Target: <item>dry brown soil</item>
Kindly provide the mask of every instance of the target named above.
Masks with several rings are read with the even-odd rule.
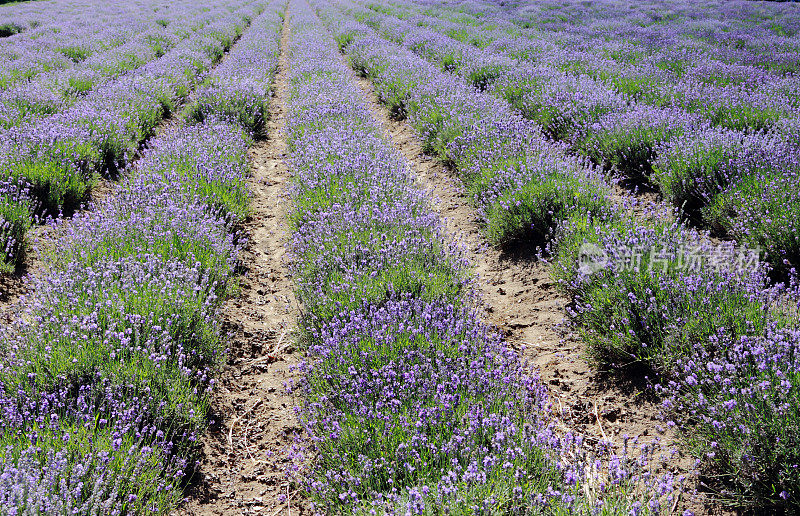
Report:
[[[286,145],[283,135],[287,68],[285,52],[289,34],[285,25],[281,42],[282,52],[270,107],[269,139],[257,143],[250,151],[252,174],[249,185],[252,196],[251,217],[244,223],[249,245],[240,259],[247,271],[240,280],[241,294],[225,302],[224,309],[225,324],[231,331],[229,360],[221,374],[212,404],[214,421],[203,439],[202,459],[188,491],[188,497],[176,515],[249,515],[306,514],[307,504],[290,484],[285,473],[290,463],[287,451],[301,432],[294,413],[295,400],[286,391],[286,384],[295,374],[289,370],[301,360],[301,354],[295,347],[298,310],[285,260],[285,211],[288,204],[286,193],[289,172],[285,163]]]

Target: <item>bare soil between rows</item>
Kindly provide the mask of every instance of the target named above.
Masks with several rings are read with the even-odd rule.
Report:
[[[285,473],[292,464],[287,452],[302,432],[294,412],[295,400],[287,393],[286,384],[296,375],[289,370],[303,358],[295,347],[298,310],[286,261],[285,211],[289,201],[286,192],[289,172],[285,162],[286,146],[282,133],[285,122],[288,26],[284,25],[281,42],[281,55],[269,112],[268,139],[257,143],[250,151],[252,174],[249,184],[252,197],[251,214],[243,228],[249,243],[240,259],[246,271],[240,281],[241,291],[239,296],[226,301],[223,307],[224,324],[231,333],[228,362],[221,373],[212,402],[214,412],[209,430],[202,438],[202,455],[198,469],[191,481],[185,502],[174,514],[181,515],[307,514],[308,505],[291,486]]]

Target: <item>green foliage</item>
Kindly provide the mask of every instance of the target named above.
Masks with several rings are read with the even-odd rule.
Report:
[[[23,29],[23,27],[13,22],[9,22],[0,24],[0,38],[7,37],[20,33]],[[5,2],[0,1],[0,5]]]
[[[619,367],[639,364],[669,375],[679,359],[690,356],[696,344],[711,344],[710,337],[751,335],[763,330],[773,320],[772,307],[746,288],[750,271],[742,271],[741,276],[709,267],[693,270],[688,250],[701,249],[704,244],[674,222],[662,220],[642,221],[626,216],[610,220],[577,217],[561,227],[556,240],[557,254],[552,272],[557,282],[579,305],[572,316],[593,360],[602,367]],[[604,250],[606,262],[597,271],[581,272],[581,261],[587,245]],[[705,243],[706,254],[713,248]],[[687,282],[695,288],[686,288]]]
[[[5,195],[0,195],[0,241],[5,245],[0,266],[0,272],[12,272],[24,262],[28,245],[26,234],[32,223],[28,202],[10,198]]]
[[[97,181],[97,165],[101,159],[100,151],[88,142],[62,141],[41,147],[38,153],[28,156],[22,156],[11,164],[8,170],[10,177],[14,180],[30,185],[30,194],[37,201],[36,205],[45,213],[56,214],[63,208],[74,209],[87,199],[91,189]]]
[[[59,48],[58,51],[62,54],[70,59],[75,63],[79,63],[85,60],[91,53],[90,49],[82,46],[76,45],[72,45]]]

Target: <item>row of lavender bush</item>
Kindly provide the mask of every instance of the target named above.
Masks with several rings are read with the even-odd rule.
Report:
[[[293,202],[288,218],[291,234],[292,272],[303,309],[301,329],[307,352],[303,379],[295,388],[304,401],[297,411],[310,439],[295,459],[305,464],[300,477],[319,512],[358,514],[515,514],[601,512],[608,514],[667,514],[674,503],[675,477],[652,475],[652,445],[645,445],[642,457],[594,455],[578,436],[556,434],[543,385],[525,373],[520,357],[479,321],[473,306],[473,280],[462,249],[448,238],[425,193],[417,187],[402,157],[394,151],[370,112],[348,68],[337,55],[336,44],[304,1],[290,2],[292,41],[289,48],[290,73],[286,128],[293,178],[290,190]]]
[[[154,139],[112,197],[100,203],[95,211],[76,215],[65,230],[57,252],[47,258],[46,270],[31,279],[31,293],[17,322],[3,330],[3,364],[0,370],[0,514],[165,514],[180,500],[185,477],[195,466],[197,438],[205,428],[214,374],[224,357],[224,344],[220,326],[219,301],[236,285],[235,268],[241,241],[235,229],[247,212],[249,198],[245,180],[249,173],[247,154],[250,128],[231,120],[224,109],[215,114],[212,106],[203,124],[173,126]],[[267,98],[277,64],[281,1],[271,3],[227,57],[225,66],[239,69]]]
[[[320,8],[355,68],[372,79],[381,100],[397,114],[408,118],[427,148],[458,170],[485,220],[487,235],[495,241],[494,228],[506,226],[500,234],[517,234],[546,244],[558,282],[574,301],[572,317],[596,361],[605,366],[645,365],[660,376],[667,415],[680,422],[693,452],[724,480],[725,493],[764,507],[795,507],[800,487],[797,465],[800,461],[794,437],[797,433],[796,410],[800,399],[796,297],[796,286],[770,286],[768,267],[757,259],[736,265],[743,255],[731,244],[714,244],[705,234],[676,223],[670,213],[655,210],[633,217],[630,201],[610,198],[600,176],[544,138],[539,127],[518,115],[507,103],[476,90],[463,80],[378,37],[370,28],[342,15],[340,9],[324,5]],[[581,260],[587,245],[604,259],[589,266]]]
[[[186,2],[176,2],[171,5],[155,5],[151,2],[129,3],[113,6],[94,0],[60,0],[44,4],[33,2],[24,2],[0,8],[0,36],[3,44],[0,50],[0,90],[6,90],[25,83],[40,84],[55,92],[70,94],[69,84],[79,88],[87,82],[94,83],[136,67],[157,57],[165,47],[170,47],[201,26],[219,15],[220,11],[214,7],[203,14],[200,7]],[[25,97],[34,93],[23,88],[19,92]],[[13,97],[4,95],[4,101],[11,101]],[[45,98],[42,91],[40,99],[43,105]]]
[[[546,2],[499,7],[491,2],[465,2],[444,4],[437,2],[370,4],[371,8],[400,16],[415,24],[428,26],[453,38],[480,48],[504,47],[518,58],[547,62],[566,70],[583,71],[616,88],[647,97],[653,93],[688,92],[685,86],[693,83],[697,89],[734,86],[749,88],[771,82],[780,77],[795,75],[800,68],[797,51],[800,14],[795,7],[740,1],[722,2],[711,0],[702,3],[665,0],[637,3],[633,10],[627,1],[601,0],[588,5]],[[555,24],[542,21],[560,10],[571,10],[570,21]],[[536,8],[542,8],[544,12],[532,13]]]
[[[105,83],[159,58],[189,36],[216,20],[226,10],[221,6],[206,10],[197,5],[180,2],[160,9],[151,3],[127,4],[110,13],[102,3],[74,4],[60,1],[26,23],[36,25],[35,30],[3,41],[0,83],[0,128],[6,129],[65,109]],[[14,15],[0,11],[0,20],[4,16]]]
[[[535,30],[504,27],[488,31],[475,26],[474,18],[463,16],[455,22],[423,15],[412,4],[395,4],[390,8],[376,4],[368,4],[372,9],[402,18],[412,25],[424,26],[447,36],[438,42],[425,42],[434,35],[423,30],[414,36],[416,51],[441,55],[454,71],[466,67],[476,81],[484,74],[508,74],[517,62],[526,65],[513,73],[534,82],[529,88],[536,90],[537,83],[560,83],[563,90],[570,85],[563,82],[574,75],[585,77],[583,88],[620,94],[643,104],[682,109],[697,113],[717,125],[738,129],[759,129],[769,127],[782,118],[791,117],[797,111],[797,77],[790,75],[786,76],[739,62],[720,61],[704,52],[686,57],[688,51],[683,40],[669,42],[657,49],[631,43],[627,46],[608,35],[610,41],[590,35],[575,35],[566,42],[560,42],[554,34]],[[387,34],[400,42],[409,35],[399,32],[400,26],[390,24],[385,27]],[[679,63],[672,62],[660,53],[677,48],[684,60]],[[767,59],[765,55],[756,55],[745,61],[756,63],[753,57]],[[434,13],[447,18],[448,9]],[[545,94],[544,104],[550,107]]]
[[[563,70],[563,63],[570,63],[572,50],[545,54],[529,51],[520,59],[520,48],[531,47],[524,35],[513,34],[517,39],[481,50],[450,37],[382,14],[361,12],[356,15],[384,35],[448,71],[456,72],[477,87],[506,100],[527,118],[541,125],[547,136],[566,143],[574,153],[584,155],[606,168],[613,168],[629,184],[655,187],[694,225],[711,228],[749,245],[763,248],[776,271],[784,273],[800,262],[800,238],[797,233],[797,214],[800,210],[800,193],[792,185],[800,172],[800,144],[798,138],[800,102],[797,77],[766,76],[735,91],[721,90],[714,85],[701,87],[684,77],[674,83],[693,93],[665,93],[664,98],[681,101],[649,102],[628,91],[615,91],[584,70]],[[710,75],[726,73],[707,64],[704,70]],[[462,31],[471,35],[471,26],[463,24]],[[757,213],[770,213],[770,217],[752,217]]]
[[[653,56],[649,61],[655,66],[651,68],[645,59],[640,63],[643,68],[668,69],[680,74],[686,64],[715,61],[735,65],[730,71],[735,71],[737,66],[754,67],[780,74],[792,74],[800,71],[800,61],[796,52],[798,35],[800,31],[800,12],[795,5],[761,2],[708,0],[702,3],[677,0],[656,0],[637,2],[635,10],[627,0],[611,0],[593,1],[589,4],[581,0],[570,0],[563,2],[544,1],[536,4],[520,3],[501,7],[488,2],[459,2],[459,19],[470,19],[469,12],[481,18],[490,12],[490,24],[504,21],[541,31],[544,38],[560,46],[575,45],[588,53],[603,54],[617,61],[626,62],[632,57]],[[442,4],[435,2],[420,2],[435,7]]]
[[[161,120],[175,110],[214,62],[218,61],[258,11],[260,6],[233,4],[230,9],[221,8],[214,21],[183,41],[162,57],[108,83],[62,112],[14,127],[0,134],[0,164],[4,174],[0,182],[0,242],[3,248],[2,263],[4,269],[12,269],[23,262],[26,246],[25,234],[35,216],[44,214],[55,215],[75,208],[86,199],[101,173],[111,176],[116,175],[134,154],[138,146],[150,136]]]
[[[276,69],[276,61],[264,59],[264,52],[277,59],[277,35],[263,40],[263,35],[252,30],[249,35],[238,42],[236,59],[229,59],[219,65],[212,74],[208,75],[196,94],[196,98],[184,112],[182,117],[190,123],[200,123],[211,118],[242,126],[255,137],[265,137],[266,121],[268,115],[269,93]],[[285,14],[281,10],[280,17]]]

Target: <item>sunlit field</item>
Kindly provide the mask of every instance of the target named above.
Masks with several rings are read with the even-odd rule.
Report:
[[[450,0],[178,0],[33,0],[0,5],[0,514],[303,514],[546,515],[793,514],[800,511],[800,116],[800,3],[735,0],[454,1]]]

